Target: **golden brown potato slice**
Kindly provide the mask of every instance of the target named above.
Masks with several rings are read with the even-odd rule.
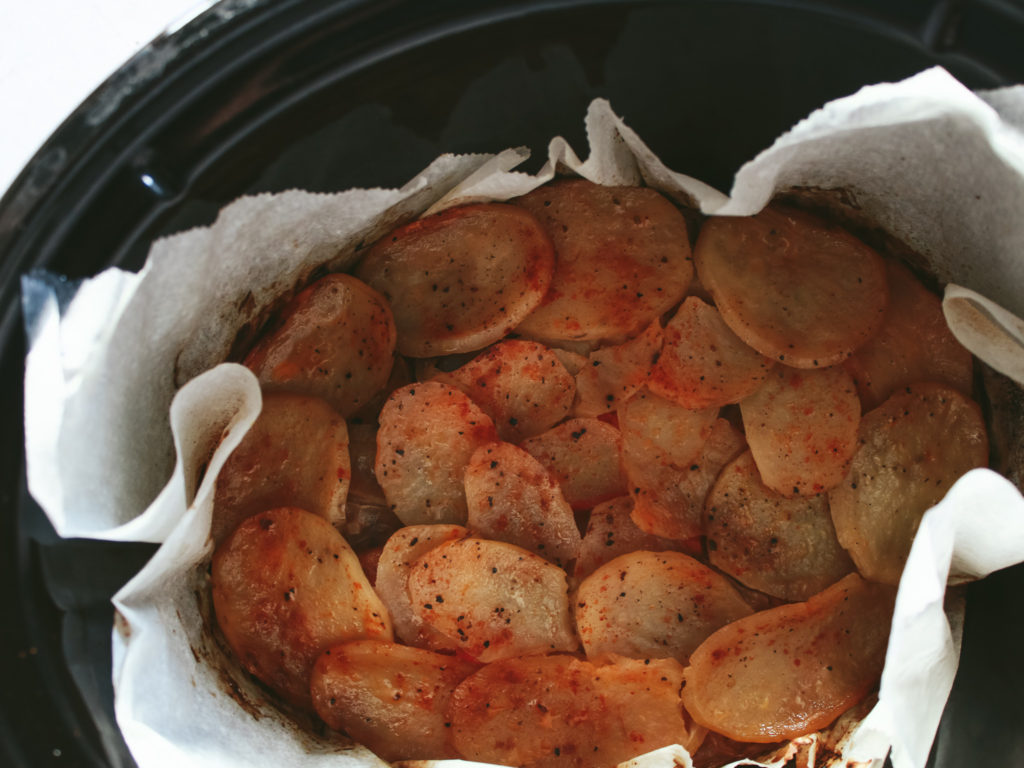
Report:
[[[703,224],[694,251],[695,264],[705,287],[710,291],[724,321],[743,341],[767,357],[798,368],[825,367],[842,361],[875,334],[883,322],[888,295],[884,261],[875,251],[839,227],[827,223],[807,213],[780,206],[771,206],[753,217],[713,217]]]
[[[722,471],[706,500],[704,526],[710,563],[751,588],[790,601],[805,601],[855,569],[845,550],[839,544],[829,511],[827,495],[786,498],[768,488],[762,483],[751,453],[746,451]]]
[[[689,556],[679,552],[640,552],[622,555],[600,567],[581,583],[575,601],[575,616],[580,637],[587,656],[592,659],[611,653],[633,658],[674,658],[684,663],[701,642],[720,627],[752,613],[751,609],[726,578]]]
[[[398,350],[409,357],[425,357],[478,350],[504,337],[541,302],[551,282],[554,259],[552,243],[534,216],[518,206],[495,203],[458,206],[400,227],[376,243],[358,267],[355,273],[390,300],[398,331]]]
[[[332,647],[318,659],[312,673],[311,688],[313,704],[318,715],[332,729],[346,732],[349,736],[387,761],[453,758],[458,756],[450,744],[449,701],[456,686],[478,669],[478,665],[452,656],[386,642],[372,641],[358,641]]]
[[[621,461],[622,437],[618,429],[598,419],[580,418],[567,421],[522,443],[522,447],[552,473],[561,487],[566,500],[575,510],[588,510],[600,503],[625,494],[627,490],[626,480]]]
[[[217,478],[211,532],[214,544],[219,545],[241,521],[254,514],[282,506],[298,506],[321,516],[339,527],[344,522],[346,500],[350,483],[349,436],[344,419],[325,400],[287,393],[265,393],[261,413],[241,442],[228,458]]]
[[[265,389],[289,391],[323,398],[347,418],[364,407],[387,382],[392,369],[396,338],[396,331],[391,309],[383,296],[353,276],[345,274],[329,274],[306,288],[285,308],[281,321],[267,333],[245,358],[244,364],[252,370]]]
[[[655,321],[642,333],[635,338],[618,345],[603,347],[592,352],[585,363],[576,375],[576,398],[574,414],[579,417],[595,417],[615,411],[638,392],[646,383],[662,346],[662,329],[659,321]]]
[[[691,295],[684,302],[664,329],[664,343],[647,385],[651,391],[684,407],[695,410],[737,403],[755,391],[764,381],[774,363],[745,343],[725,324],[716,308]]]
[[[577,581],[584,579],[602,565],[621,555],[641,550],[655,552],[679,550],[680,542],[646,533],[634,523],[631,516],[635,504],[630,496],[622,496],[599,505],[592,510],[581,543],[579,555],[572,574]]]
[[[861,410],[852,378],[840,366],[808,372],[779,367],[769,377],[763,386],[740,404],[746,436],[764,485],[785,496],[816,495],[837,485],[844,478],[855,449]]]
[[[559,181],[541,187],[514,201],[535,215],[552,239],[556,253],[555,270],[549,295],[516,330],[524,336],[546,342],[593,340],[616,343],[636,335],[683,298],[693,276],[692,259],[685,219],[674,205],[653,189],[633,187],[606,187],[580,179]]]
[[[438,382],[423,382],[409,385],[395,392],[381,411],[374,472],[392,510],[407,525],[432,522],[465,523],[467,512],[463,480],[465,467],[476,448],[497,441],[497,433],[489,417],[459,390]]]
[[[572,508],[565,499],[558,483],[543,465],[523,449],[510,443],[498,443],[478,448],[466,468],[465,485],[468,508],[468,528],[483,537],[513,543],[563,567],[579,555],[581,539]]]
[[[533,768],[586,768],[610,766],[664,746],[679,744],[694,752],[706,733],[686,716],[678,701],[683,667],[673,659],[636,660],[613,658],[601,665],[562,654],[511,659],[490,664],[467,678],[456,689],[451,702],[452,742],[464,759]]]
[[[290,703],[310,710],[310,675],[317,658],[332,645],[361,638],[393,640],[392,626],[386,609],[367,580],[353,551],[333,526],[317,515],[296,508],[279,508],[255,515],[242,523],[214,553],[211,572],[212,594],[217,622],[240,664]]]
[[[865,411],[877,407],[899,388],[922,381],[931,381],[946,384],[966,395],[971,396],[973,377],[973,359],[971,353],[956,340],[945,321],[940,298],[927,289],[908,268],[891,260],[886,262],[890,293],[890,299],[883,326],[875,336],[859,349],[843,364],[855,380]]]
[[[788,604],[755,614],[728,625],[711,635],[691,656],[682,696],[684,705],[695,721],[736,741],[766,743],[793,738],[820,729],[863,698],[877,682],[883,668],[895,595],[894,588],[862,580],[858,574],[852,574],[805,602]]]
[[[483,663],[532,653],[576,650],[578,642],[573,630],[568,601],[566,574],[563,570],[526,550],[509,543],[472,538],[465,538],[446,542],[424,554],[411,568],[408,580],[409,597],[417,619],[455,643],[459,651]]]
[[[515,443],[549,429],[568,415],[573,403],[576,385],[574,379],[553,351],[535,342],[520,340],[507,340],[495,345],[471,361],[449,373],[438,372],[432,378],[459,389],[469,396],[494,422],[501,439]]]
[[[986,466],[988,459],[988,441],[981,409],[972,400],[944,385],[923,382],[901,390],[862,419],[857,451],[846,479],[829,493],[831,512],[839,541],[849,551],[861,574],[873,580],[897,585],[923,513],[940,501],[955,481],[970,469]]]

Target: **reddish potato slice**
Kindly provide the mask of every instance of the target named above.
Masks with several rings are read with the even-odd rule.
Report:
[[[517,206],[493,203],[456,207],[400,227],[376,243],[356,270],[357,275],[382,293],[391,303],[398,331],[398,350],[409,357],[425,357],[478,350],[504,337],[540,303],[551,282],[554,259],[552,243],[534,216]]]
[[[655,552],[679,550],[680,543],[671,539],[659,537],[645,532],[634,523],[631,516],[634,506],[633,499],[627,495],[599,505],[592,510],[581,544],[579,556],[575,564],[573,575],[575,579],[581,580],[593,573],[597,568],[621,555],[641,550]]]
[[[547,342],[578,340],[597,340],[616,343],[634,336],[682,299],[693,277],[692,259],[685,219],[675,205],[650,188],[600,186],[584,180],[566,180],[542,186],[514,202],[534,214],[553,240],[556,254],[555,270],[551,288],[544,300],[516,330],[524,336]]]
[[[692,723],[679,705],[682,666],[672,659],[636,660],[613,658],[601,665],[562,654],[512,659],[491,664],[467,678],[456,689],[451,701],[452,740],[458,752],[467,760],[535,768],[611,766],[663,746],[679,744],[694,752],[700,744],[706,731]]]
[[[446,542],[426,553],[413,565],[408,578],[409,595],[416,618],[455,643],[460,652],[484,663],[538,652],[575,650],[578,642],[573,631],[568,602],[566,575],[563,570],[526,550],[505,542],[468,538]]]
[[[265,393],[261,413],[241,442],[228,458],[217,478],[211,532],[214,544],[219,545],[242,520],[271,508],[283,506],[299,506],[339,526],[343,523],[350,480],[349,437],[344,419],[324,401],[318,398],[284,393]]]
[[[347,418],[363,408],[387,382],[392,369],[396,338],[396,331],[391,309],[383,296],[353,276],[345,274],[329,274],[300,292],[284,311],[282,320],[250,351],[243,363],[256,374],[265,389],[289,391],[323,398]]]
[[[621,461],[622,437],[618,429],[597,419],[580,418],[569,420],[541,434],[523,442],[521,446],[554,475],[562,489],[565,498],[575,510],[591,509],[598,504],[627,493],[626,480]]]
[[[751,453],[746,451],[723,470],[706,500],[705,529],[710,563],[751,588],[790,601],[806,600],[854,570],[853,563],[839,543],[829,512],[828,497],[824,494],[792,499],[784,497],[768,488],[762,483]]]
[[[774,363],[746,344],[725,324],[716,308],[691,295],[686,299],[664,330],[664,343],[647,385],[651,391],[684,407],[695,410],[737,403],[755,391],[765,380]]]
[[[279,508],[253,516],[238,526],[214,554],[211,573],[213,603],[217,621],[228,643],[241,665],[292,704],[310,710],[310,675],[317,657],[332,645],[361,638],[393,640],[392,626],[386,609],[370,585],[354,552],[332,525],[319,516],[294,508]]]
[[[856,447],[860,413],[860,403],[851,377],[840,367],[811,371],[798,371],[781,367],[775,370],[760,389],[740,404],[747,439],[764,485],[785,496],[815,495],[836,486],[845,475]]]
[[[576,558],[579,553],[581,538],[572,508],[566,501],[559,485],[544,466],[523,449],[509,443],[498,443],[477,449],[466,468],[465,484],[468,507],[468,528],[485,537],[515,544],[561,566]]]
[[[431,378],[459,389],[469,396],[494,422],[502,440],[515,443],[549,429],[568,415],[575,396],[575,380],[554,352],[537,343],[519,340],[508,340],[495,345],[468,363],[449,373],[439,372]]]
[[[319,658],[312,673],[311,690],[313,703],[317,713],[330,728],[344,732],[385,760],[437,759],[457,757],[449,738],[448,705],[455,687],[479,668],[475,664],[447,655],[386,642],[358,641],[333,647]]]
[[[498,440],[492,421],[461,391],[437,382],[424,382],[406,386],[394,393],[381,411],[375,465],[375,475],[392,510],[406,525],[432,522],[465,523],[467,514],[463,478],[466,465],[476,448]]]
[[[603,347],[591,353],[586,362],[576,375],[576,399],[574,414],[580,417],[596,417],[616,410],[638,392],[647,382],[662,345],[662,329],[659,321],[655,321],[645,331],[635,338],[618,345]]]
[[[895,595],[894,588],[865,581],[852,573],[806,602],[783,605],[742,619],[714,632],[691,656],[682,695],[684,705],[695,721],[736,741],[766,743],[797,737],[824,727],[867,695],[878,679],[883,668]]]
[[[816,368],[839,363],[874,335],[882,325],[888,297],[888,290],[883,259],[872,249],[842,229],[807,213],[774,205],[754,216],[710,218],[702,227],[694,251],[697,269],[727,325],[746,343],[767,357],[798,368]]]
[[[644,389],[622,406],[618,415],[620,428],[626,449],[634,458],[649,462],[663,462],[678,466],[688,465],[697,457],[710,434],[718,414],[718,408],[690,410]]]
[[[588,657],[597,658],[609,653],[635,658],[674,658],[683,662],[715,630],[753,612],[727,579],[691,557],[678,552],[641,552],[623,555],[602,566],[581,583],[576,598],[575,616],[582,644]]]
[[[908,268],[894,261],[886,261],[890,292],[890,300],[883,325],[877,334],[843,364],[854,378],[865,411],[877,407],[899,388],[922,381],[932,381],[945,384],[968,396],[972,393],[973,361],[972,354],[956,340],[946,323],[939,297],[924,287]]]
[[[883,405],[865,415],[860,428],[859,445],[846,479],[829,493],[831,512],[840,543],[849,551],[861,574],[873,580],[897,585],[923,513],[940,501],[955,481],[969,470],[988,464],[988,442],[983,417],[977,404],[957,391],[941,384],[923,383],[908,387],[891,397]]]

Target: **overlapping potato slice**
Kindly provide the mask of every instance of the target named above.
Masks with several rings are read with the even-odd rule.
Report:
[[[636,660],[612,658],[602,665],[563,654],[511,659],[490,664],[464,680],[454,691],[451,704],[452,742],[465,760],[535,768],[614,766],[632,757],[676,743],[694,752],[706,733],[688,718],[678,702],[683,668],[673,659]]]
[[[875,334],[883,322],[888,296],[884,262],[875,251],[842,229],[799,210],[774,205],[751,217],[713,217],[703,224],[693,254],[702,283],[710,291],[725,323],[746,343],[767,357],[801,369],[830,366],[843,360]]]
[[[307,710],[311,707],[309,683],[314,663],[323,651],[338,643],[361,638],[393,640],[392,626],[386,608],[369,584],[352,549],[332,525],[317,515],[295,508],[279,508],[252,516],[240,525],[214,553],[211,571],[212,595],[217,622],[240,664],[290,703]]]
[[[764,484],[784,496],[815,495],[836,486],[845,475],[857,444],[857,432],[861,414],[860,404],[852,378],[839,366],[809,372],[780,367],[771,373],[763,386],[740,404],[746,436]]]
[[[513,444],[503,442],[480,447],[473,455],[465,471],[465,486],[468,509],[468,527],[483,537],[513,543],[563,567],[579,555],[581,539],[572,508],[565,499],[560,486],[546,468],[525,450]]]
[[[396,341],[396,331],[391,309],[383,296],[355,277],[345,274],[329,274],[306,288],[286,307],[279,323],[257,343],[244,360],[266,390],[283,390],[323,398],[347,418],[365,406],[377,392],[385,386],[391,372]]]
[[[838,541],[829,511],[827,495],[787,498],[769,489],[762,483],[751,453],[747,450],[722,471],[707,498],[705,509],[705,530],[710,563],[749,587],[789,601],[806,600],[854,570],[853,563]]]
[[[503,440],[516,443],[549,429],[568,415],[574,400],[576,384],[556,353],[540,344],[523,340],[507,340],[495,345],[471,361],[450,372],[438,372],[431,378],[457,388],[465,393],[491,418]]]
[[[688,465],[699,455],[704,444],[709,437],[718,415],[718,408],[691,410],[646,390],[642,390],[621,407],[618,415],[619,425],[625,445],[634,457],[640,457],[649,462],[663,461],[678,466]]]
[[[522,335],[542,341],[598,340],[615,343],[634,336],[682,299],[693,276],[692,259],[685,219],[675,206],[653,189],[633,187],[605,187],[578,178],[547,184],[513,201],[535,215],[555,243],[556,265],[550,291],[542,303],[517,329]]]
[[[825,726],[868,694],[879,678],[883,666],[896,590],[888,586],[869,582],[852,573],[806,602],[786,604],[742,619],[717,630],[691,655],[682,696],[685,708],[697,722],[736,741],[767,743],[800,736]]]
[[[845,480],[829,492],[831,511],[839,541],[850,553],[860,572],[867,578],[891,584],[897,584],[923,514],[940,500],[959,477],[971,469],[988,464],[988,442],[982,412],[976,403],[948,386],[922,382],[905,388],[862,418],[857,451]]]
[[[566,421],[541,434],[522,442],[522,447],[552,473],[557,480],[567,501],[575,510],[588,510],[600,503],[627,493],[626,480],[621,461],[622,437],[617,428],[595,418],[579,418]]]
[[[578,581],[584,579],[602,565],[621,555],[642,550],[656,552],[680,550],[680,542],[650,534],[638,527],[633,521],[631,515],[635,504],[631,496],[623,496],[598,505],[592,510],[581,542],[580,551],[573,570],[573,577]]]
[[[575,614],[579,635],[587,656],[594,659],[612,653],[633,658],[674,658],[683,662],[713,631],[753,612],[726,578],[689,556],[679,552],[650,552],[640,551],[619,556],[596,570],[580,584],[576,597]]]
[[[520,207],[497,203],[458,206],[400,227],[377,242],[359,265],[355,273],[390,300],[398,332],[398,350],[409,357],[425,357],[478,350],[506,336],[543,300],[551,282],[554,259],[552,243],[534,216]]]
[[[726,324],[715,307],[691,295],[683,303],[664,329],[664,343],[647,385],[654,393],[694,410],[737,403],[755,391],[765,379],[774,363],[741,340]]]
[[[646,383],[662,346],[662,329],[659,321],[655,321],[635,338],[618,345],[604,346],[590,353],[586,362],[576,375],[576,398],[574,414],[580,417],[596,417],[616,410],[638,392]]]
[[[344,732],[386,761],[459,757],[451,746],[448,707],[454,687],[479,668],[476,664],[448,655],[386,642],[374,641],[358,641],[332,647],[317,660],[311,679],[312,700],[316,712],[330,728]]]
[[[374,472],[392,510],[407,525],[432,522],[465,523],[467,514],[463,478],[466,465],[476,448],[497,440],[497,432],[489,417],[459,390],[438,382],[423,382],[409,385],[395,392],[381,411]]]
[[[408,579],[409,597],[417,619],[454,642],[460,652],[484,663],[511,657],[549,651],[573,651],[578,646],[569,611],[566,574],[562,569],[528,551],[509,543],[473,538],[465,538],[445,542],[424,554],[411,568]]]
[[[945,320],[940,299],[923,285],[907,267],[890,259],[886,264],[890,293],[890,299],[884,323],[876,335],[854,353],[844,364],[855,380],[865,411],[877,407],[899,388],[922,381],[944,383],[970,397],[973,380],[973,359],[970,352],[955,339]]]

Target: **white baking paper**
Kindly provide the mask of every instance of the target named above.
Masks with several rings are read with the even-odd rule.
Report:
[[[331,196],[296,191],[241,199],[224,208],[214,224],[155,242],[141,274],[110,270],[78,286],[76,294],[52,275],[26,276],[23,295],[31,344],[26,363],[26,451],[29,488],[61,535],[163,542],[153,560],[116,595],[115,670],[117,720],[139,766],[370,766],[379,760],[339,738],[315,737],[276,711],[222,653],[204,624],[212,487],[224,459],[256,417],[262,401],[254,377],[239,365],[221,364],[238,330],[322,264],[338,270],[354,262],[361,248],[399,222],[457,203],[517,196],[563,172],[608,184],[647,184],[708,214],[751,215],[776,195],[798,190],[841,191],[850,217],[878,225],[922,256],[947,288],[945,311],[956,334],[977,356],[1024,383],[1021,347],[1024,305],[1024,89],[973,94],[940,68],[898,83],[875,85],[818,109],[738,171],[729,196],[663,165],[603,100],[594,101],[585,117],[590,151],[584,161],[560,138],[551,140],[548,161],[536,176],[514,171],[525,151],[513,148],[492,156],[442,156],[400,190],[351,190]],[[837,746],[858,765],[880,765],[891,746],[895,768],[923,767],[956,670],[962,609],[954,584],[1024,560],[1024,500],[1012,484],[987,469],[964,476],[943,501],[926,515],[903,577],[878,702],[861,722],[851,715],[829,733],[796,740],[767,762],[772,765]],[[632,762],[645,766],[688,765],[688,756],[671,747]]]

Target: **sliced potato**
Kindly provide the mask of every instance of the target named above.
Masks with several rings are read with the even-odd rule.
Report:
[[[455,643],[459,651],[483,663],[532,653],[575,650],[578,646],[569,611],[566,575],[563,570],[526,550],[509,543],[472,538],[447,541],[424,554],[411,568],[408,580],[409,597],[417,619]]]
[[[573,403],[576,386],[574,378],[566,369],[555,352],[535,342],[520,340],[507,340],[495,345],[471,361],[448,373],[439,371],[431,378],[459,389],[469,396],[494,422],[501,439],[515,443],[549,429],[568,415]]]
[[[888,586],[865,581],[852,573],[806,602],[788,604],[749,616],[717,630],[691,655],[682,696],[685,708],[697,722],[735,741],[765,743],[798,737],[824,727],[868,694],[879,678],[883,666],[896,590]]]
[[[611,653],[633,658],[674,658],[682,662],[713,632],[728,623],[751,614],[751,609],[726,578],[689,556],[679,552],[640,552],[622,555],[600,567],[582,582],[576,595],[575,616],[580,637],[587,656],[592,659]]]
[[[312,701],[318,715],[332,729],[346,732],[349,736],[387,761],[453,758],[458,756],[450,744],[449,701],[456,686],[478,669],[478,665],[452,656],[386,642],[372,641],[357,641],[331,647],[316,661],[311,680]]]
[[[747,439],[764,485],[785,496],[816,495],[837,485],[845,475],[856,447],[860,413],[860,403],[851,377],[840,366],[808,372],[779,367],[775,370],[760,389],[740,404]]]
[[[718,416],[718,408],[694,410],[688,409],[646,390],[641,390],[619,410],[619,425],[626,449],[634,456],[650,462],[664,462],[679,466],[685,466],[691,463],[700,453]]]
[[[755,391],[765,380],[774,363],[741,340],[726,324],[715,307],[691,295],[684,302],[664,329],[664,343],[648,382],[648,387],[651,391],[684,407],[695,410],[737,403]]]
[[[329,274],[306,288],[285,308],[282,319],[246,356],[244,364],[252,370],[266,390],[281,390],[323,398],[347,418],[363,408],[387,383],[392,369],[396,338],[396,331],[391,309],[383,296],[357,278],[346,274]]]
[[[310,674],[319,655],[337,643],[363,638],[393,640],[392,625],[385,606],[377,596],[360,567],[358,558],[335,528],[321,517],[297,508],[278,508],[251,517],[238,526],[214,554],[211,571],[212,595],[217,622],[240,664],[290,703],[310,710]]]
[[[423,382],[404,387],[393,394],[381,411],[374,473],[392,510],[407,525],[432,522],[465,523],[467,512],[463,480],[465,467],[476,448],[497,441],[497,433],[489,417],[458,389],[436,382]]]
[[[546,342],[593,340],[616,343],[634,336],[683,298],[693,276],[692,259],[685,218],[673,204],[653,189],[633,187],[605,187],[580,179],[549,183],[513,201],[535,215],[552,239],[556,254],[555,270],[550,291],[540,306],[516,329],[522,336]]]
[[[799,210],[774,205],[751,217],[714,217],[702,226],[693,254],[702,283],[710,291],[725,323],[747,344],[769,358],[799,368],[827,367],[843,360],[875,334],[882,325],[889,296],[883,259],[871,248],[842,229]]]
[[[705,513],[705,530],[710,563],[749,587],[789,601],[805,601],[855,569],[845,550],[840,546],[830,514],[827,495],[786,498],[768,488],[762,483],[751,453],[747,450],[722,471],[706,500]]]
[[[940,500],[959,477],[971,469],[985,466],[988,461],[988,440],[981,410],[976,403],[948,386],[932,383],[912,385],[891,396],[883,405],[865,415],[861,423],[858,448],[846,479],[829,493],[831,512],[840,543],[848,550],[862,575],[873,580],[897,585],[923,514]]]
[[[398,350],[409,357],[425,357],[478,350],[504,337],[539,304],[550,286],[554,261],[552,243],[534,216],[517,206],[497,203],[486,203],[452,208],[398,228],[377,242],[359,265],[355,273],[390,300],[398,331]]]
[[[618,345],[607,346],[597,349],[588,356],[587,361],[576,375],[576,398],[574,414],[579,417],[595,417],[615,411],[641,389],[646,383],[662,346],[662,328],[659,321],[655,321],[642,333],[635,338]]]
[[[545,432],[523,442],[522,447],[533,456],[555,476],[566,499],[575,510],[591,509],[598,504],[626,493],[626,480],[621,461],[622,437],[617,428],[598,419],[581,418],[568,420]]]
[[[621,555],[641,550],[655,552],[679,550],[680,542],[646,533],[633,522],[631,515],[634,505],[632,497],[624,496],[598,505],[592,510],[581,543],[579,555],[572,574],[576,580],[584,579],[599,567]]]
[[[523,449],[509,443],[498,443],[478,448],[466,468],[465,485],[468,508],[468,528],[483,537],[513,543],[563,567],[579,555],[581,538],[572,508],[565,499],[558,483],[543,465]]]

